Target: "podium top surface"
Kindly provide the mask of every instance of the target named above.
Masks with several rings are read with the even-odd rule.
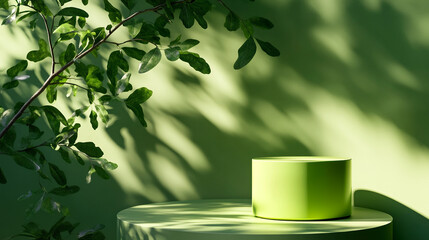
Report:
[[[138,232],[138,229],[150,229],[151,232],[174,232],[179,235],[196,233],[201,234],[221,234],[225,237],[230,236],[245,235],[248,237],[253,235],[258,236],[275,236],[294,235],[295,237],[301,235],[322,235],[346,232],[360,232],[372,229],[382,228],[392,223],[392,217],[385,213],[374,210],[362,208],[353,208],[351,217],[346,218],[320,221],[290,221],[265,219],[254,217],[252,213],[251,201],[247,199],[245,200],[203,200],[170,202],[150,204],[137,206],[126,209],[118,213],[118,225],[121,229],[117,231],[125,232],[128,229]]]

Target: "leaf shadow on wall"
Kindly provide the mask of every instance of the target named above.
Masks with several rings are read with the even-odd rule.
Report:
[[[378,210],[390,214],[393,218],[393,239],[396,240],[409,240],[407,239],[420,240],[426,239],[429,235],[429,220],[425,217],[406,206],[384,195],[372,191],[364,190],[356,190],[354,193],[354,205],[358,207],[363,207]]]

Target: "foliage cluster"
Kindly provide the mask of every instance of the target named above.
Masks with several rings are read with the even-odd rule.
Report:
[[[90,183],[94,173],[103,179],[110,179],[109,171],[118,168],[116,164],[105,159],[103,151],[93,142],[82,142],[77,138],[81,125],[76,119],[84,116],[95,131],[100,123],[107,124],[109,120],[109,113],[106,107],[111,101],[119,101],[136,116],[142,126],[147,127],[142,106],[152,95],[152,91],[144,87],[134,89],[130,81],[131,76],[129,61],[139,61],[138,73],[143,74],[157,66],[163,57],[172,62],[179,60],[188,63],[190,67],[203,74],[209,74],[211,70],[209,64],[198,54],[190,50],[201,41],[194,39],[183,39],[179,36],[172,36],[169,27],[172,22],[178,20],[188,29],[197,24],[205,30],[208,26],[205,16],[211,9],[212,3],[207,0],[146,0],[148,7],[142,10],[136,8],[137,0],[121,0],[121,3],[107,0],[103,0],[104,9],[112,24],[95,28],[88,27],[87,18],[91,15],[84,9],[89,0],[79,0],[80,8],[68,6],[72,0],[47,1],[43,0],[16,0],[12,3],[7,0],[0,0],[0,7],[10,14],[2,20],[3,27],[13,27],[20,23],[28,29],[43,28],[47,35],[33,40],[38,43],[38,49],[28,52],[25,59],[17,60],[14,66],[7,69],[1,91],[7,91],[19,87],[25,88],[25,80],[32,78],[26,73],[29,61],[44,65],[50,65],[50,74],[37,91],[24,102],[16,102],[14,106],[0,106],[0,155],[8,155],[19,166],[33,172],[40,188],[28,190],[17,200],[32,199],[34,203],[26,210],[29,216],[42,210],[59,215],[59,220],[46,231],[34,222],[25,223],[23,232],[16,235],[36,239],[62,239],[68,234],[83,239],[104,239],[105,235],[101,232],[102,224],[74,235],[77,224],[73,224],[65,219],[70,213],[68,208],[60,203],[58,196],[67,196],[78,192],[80,187],[70,182],[58,161],[63,160],[67,164],[77,163],[86,168],[87,173],[86,182]],[[274,26],[268,19],[261,17],[241,18],[222,1],[216,1],[226,9],[225,28],[230,31],[242,30],[245,38],[244,44],[238,49],[238,57],[234,65],[234,69],[239,69],[248,64],[255,54],[258,42],[261,49],[271,56],[279,56],[279,52],[274,46],[267,42],[255,37],[254,27],[269,29]],[[74,110],[72,115],[67,117],[53,105],[40,106],[32,103],[44,92],[48,102],[52,104],[57,100],[60,88],[68,88],[67,97],[71,99],[78,96],[76,91],[80,90],[86,93],[86,104]],[[86,55],[91,54],[96,57],[103,45],[115,44],[118,48],[110,53],[104,69],[83,60]],[[109,37],[120,27],[126,27],[129,33],[128,40],[121,42],[110,41]],[[144,13],[152,13],[159,14],[154,22],[144,19]],[[58,152],[60,157],[56,159],[49,159],[45,156],[48,151]],[[8,173],[3,172],[0,165],[0,183],[6,184]],[[126,8],[131,14],[125,18],[120,8]],[[17,129],[28,134],[17,136]]]

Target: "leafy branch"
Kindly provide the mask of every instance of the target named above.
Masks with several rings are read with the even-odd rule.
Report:
[[[40,88],[30,97],[13,117],[5,127],[0,133],[0,140],[15,122],[20,118],[23,113],[28,107],[39,95],[43,93],[53,80],[57,76],[63,72],[69,67],[77,60],[82,58],[105,42],[111,35],[125,23],[130,20],[139,15],[148,12],[155,12],[161,9],[167,5],[165,4],[160,4],[160,5],[150,8],[143,10],[138,11],[121,21],[114,27],[108,33],[105,37],[91,47],[85,51],[79,54],[72,60],[68,62],[57,71],[55,73],[55,56],[52,45],[51,40],[51,35],[46,18],[41,12],[39,12],[43,19],[45,24],[49,42],[52,60],[52,70],[51,74]],[[180,1],[170,3],[173,5],[188,2],[190,2],[186,0],[182,0]],[[27,6],[37,10],[31,6],[25,5]]]
[[[10,155],[16,164],[35,173],[39,181],[40,190],[32,190],[22,195],[20,199],[34,198],[36,202],[30,206],[28,212],[33,214],[42,209],[52,213],[59,213],[65,216],[69,214],[68,209],[55,200],[55,196],[65,196],[77,193],[81,187],[68,184],[65,172],[53,161],[45,158],[44,152],[48,150],[57,152],[67,165],[75,161],[82,166],[89,165],[86,179],[89,184],[94,173],[103,179],[111,178],[108,171],[116,169],[118,165],[105,159],[103,151],[92,142],[78,141],[78,134],[81,124],[74,122],[76,118],[89,116],[89,122],[94,130],[98,129],[99,121],[107,125],[109,121],[109,114],[105,106],[114,99],[123,103],[125,107],[132,111],[142,126],[147,127],[142,106],[152,95],[152,91],[144,87],[134,89],[130,81],[131,77],[129,59],[140,61],[138,73],[147,73],[160,63],[163,54],[170,62],[181,60],[200,73],[207,74],[211,72],[209,64],[199,54],[189,50],[201,42],[195,39],[181,39],[181,34],[173,39],[167,26],[175,20],[175,12],[180,11],[178,17],[187,30],[197,23],[203,30],[209,26],[204,16],[211,10],[211,3],[207,0],[145,0],[153,7],[135,11],[136,0],[123,0],[119,1],[132,13],[124,19],[120,10],[116,8],[107,0],[103,0],[105,10],[111,24],[93,29],[86,29],[86,19],[90,16],[85,10],[75,7],[62,7],[72,0],[55,0],[59,8],[54,15],[44,0],[15,0],[16,5],[9,5],[9,0],[0,0],[0,8],[7,10],[13,8],[1,24],[8,25],[29,19],[29,29],[37,28],[37,19],[42,20],[46,39],[38,39],[39,49],[31,51],[26,55],[27,60],[20,60],[5,72],[10,80],[2,85],[3,90],[13,89],[32,76],[24,73],[28,66],[28,61],[39,62],[50,57],[50,73],[38,90],[24,102],[17,102],[13,108],[6,109],[0,106],[0,125],[4,126],[0,133],[0,154]],[[255,37],[254,26],[269,29],[274,26],[269,20],[261,17],[244,18],[237,14],[221,0],[217,0],[227,11],[224,27],[231,32],[241,29],[246,39],[244,43],[238,50],[238,56],[233,68],[239,69],[248,64],[257,51],[255,40],[262,50],[272,57],[280,54],[274,46]],[[78,88],[86,90],[87,103],[75,110],[68,119],[53,105],[35,106],[34,101],[44,92],[49,103],[53,103],[57,96],[57,87],[70,86],[67,97],[81,97],[76,95]],[[49,230],[41,229],[34,221],[24,225],[24,231],[19,235],[39,239],[61,239],[61,232],[71,232],[78,226],[65,221],[62,216]],[[116,45],[117,49],[113,50],[108,57],[105,72],[97,66],[82,60],[90,53],[97,57],[97,51],[104,44]],[[104,239],[104,235],[99,231],[104,227],[98,225],[93,228],[79,232],[78,238],[87,239]],[[127,41],[115,42],[109,38],[121,27],[128,28],[130,37]],[[47,119],[42,123],[48,125],[53,135],[47,138],[36,121],[43,116]],[[28,129],[28,136],[16,135],[15,126],[18,122]],[[150,12],[159,15],[153,23],[148,22],[140,16]],[[5,184],[8,180],[0,167],[0,183]],[[154,45],[147,51],[135,46]],[[21,138],[21,147],[14,147],[17,137]],[[161,37],[170,39],[169,44],[161,44]],[[124,92],[131,92],[126,98],[122,98]],[[87,5],[89,0],[81,0],[83,5]],[[81,82],[69,82],[76,79]],[[104,81],[106,74],[108,81]]]

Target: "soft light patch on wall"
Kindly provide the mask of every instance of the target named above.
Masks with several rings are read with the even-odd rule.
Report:
[[[188,178],[185,171],[179,165],[174,163],[174,159],[171,158],[171,156],[167,158],[163,153],[148,152],[148,156],[150,164],[150,170],[156,175],[158,179],[165,188],[167,188],[172,195],[179,200],[192,199],[197,199],[198,195],[191,182]]]
[[[429,208],[425,199],[429,196],[428,191],[421,191],[419,187],[429,184],[429,180],[424,172],[429,168],[429,149],[410,137],[389,121],[374,115],[369,115],[363,112],[351,102],[320,88],[301,82],[302,87],[300,92],[296,92],[297,88],[290,94],[300,95],[309,107],[309,111],[287,111],[283,112],[295,121],[291,125],[301,126],[300,131],[290,133],[305,143],[307,147],[317,154],[338,155],[345,155],[353,157],[353,187],[370,189],[387,195],[413,208],[426,217],[429,217]],[[289,89],[285,87],[285,92]]]

